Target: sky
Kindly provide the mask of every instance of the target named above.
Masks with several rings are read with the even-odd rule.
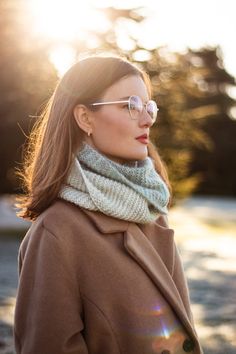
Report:
[[[188,47],[193,49],[197,49],[206,46],[214,46],[219,45],[222,49],[226,69],[232,75],[236,77],[236,42],[234,36],[236,32],[236,0],[198,0],[198,1],[186,0],[89,0],[82,2],[78,0],[28,0],[32,7],[34,14],[34,18],[35,28],[44,35],[57,37],[58,40],[67,38],[81,34],[85,28],[106,28],[106,19],[101,13],[97,14],[91,10],[93,6],[102,7],[108,6],[125,7],[143,7],[144,14],[148,17],[143,24],[128,28],[144,46],[151,49],[157,46],[167,46],[170,50],[177,51],[183,51]],[[63,70],[63,66],[69,66],[72,54],[69,49],[67,51],[62,48],[55,48],[54,54],[52,52],[51,58],[55,63],[60,58],[64,60],[61,70]],[[126,32],[121,24],[121,33],[120,37],[124,47],[128,45]],[[65,12],[69,21],[62,26],[65,16]],[[60,63],[55,64],[59,67]]]

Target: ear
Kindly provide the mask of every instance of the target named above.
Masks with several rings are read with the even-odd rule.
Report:
[[[74,117],[79,127],[87,134],[87,133],[92,131],[92,120],[90,115],[86,106],[81,104],[77,104],[79,105],[76,105],[73,111]]]

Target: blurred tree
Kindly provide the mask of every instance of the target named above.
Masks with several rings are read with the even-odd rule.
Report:
[[[185,54],[171,53],[164,47],[149,51],[150,58],[141,64],[151,77],[153,89],[153,95],[160,107],[159,122],[152,129],[152,137],[168,167],[175,198],[182,197],[192,192],[235,195],[236,183],[236,162],[229,163],[229,156],[234,156],[236,149],[236,142],[234,138],[236,131],[236,121],[229,118],[230,112],[235,105],[235,100],[230,96],[228,91],[229,87],[235,86],[235,79],[226,72],[223,63],[220,48],[207,48],[197,51],[188,50]],[[143,52],[143,48],[139,48],[138,51]],[[224,174],[224,181],[221,180]]]
[[[218,46],[217,48],[208,48],[196,51],[189,51],[187,55],[188,60],[192,63],[192,71],[194,79],[197,83],[203,95],[196,100],[190,100],[189,104],[197,114],[198,118],[198,124],[204,131],[210,140],[210,144],[207,145],[207,149],[202,145],[196,144],[193,149],[193,159],[191,165],[191,173],[200,172],[203,177],[201,182],[196,190],[196,193],[222,195],[227,195],[236,196],[236,160],[234,157],[236,153],[236,119],[231,114],[232,108],[236,106],[236,102],[230,95],[229,89],[235,88],[235,78],[230,75],[224,68],[223,57],[221,50]],[[211,111],[211,118],[201,120],[202,114],[198,107],[199,103]]]
[[[8,193],[16,190],[18,184],[15,174],[15,167],[17,163],[21,161],[22,145],[25,140],[24,132],[27,136],[34,119],[29,119],[29,115],[35,114],[37,110],[49,95],[57,79],[56,71],[52,64],[48,61],[47,52],[48,48],[37,42],[30,36],[30,32],[27,26],[27,18],[25,15],[24,0],[6,0],[0,2],[0,49],[1,53],[0,58],[0,90],[1,94],[0,101],[0,159],[1,163],[0,176],[0,193]]]

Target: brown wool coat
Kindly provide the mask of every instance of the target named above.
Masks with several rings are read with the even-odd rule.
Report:
[[[110,217],[99,212],[88,211],[65,201],[57,200],[54,204],[41,214],[28,231],[21,245],[19,255],[19,266],[20,276],[15,315],[14,335],[17,354],[156,354],[183,354],[187,353],[198,354],[202,353],[193,324],[189,302],[189,297],[180,257],[173,239],[173,230],[169,229],[162,215],[153,223],[142,225]]]

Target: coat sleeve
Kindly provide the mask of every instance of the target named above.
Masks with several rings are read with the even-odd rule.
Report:
[[[88,350],[82,334],[84,326],[82,319],[82,308],[76,272],[71,249],[65,242],[61,240],[41,225],[27,235],[21,245],[19,253],[19,282],[15,312],[14,330],[15,348],[17,354],[50,354],[54,353],[59,354],[88,354]]]

